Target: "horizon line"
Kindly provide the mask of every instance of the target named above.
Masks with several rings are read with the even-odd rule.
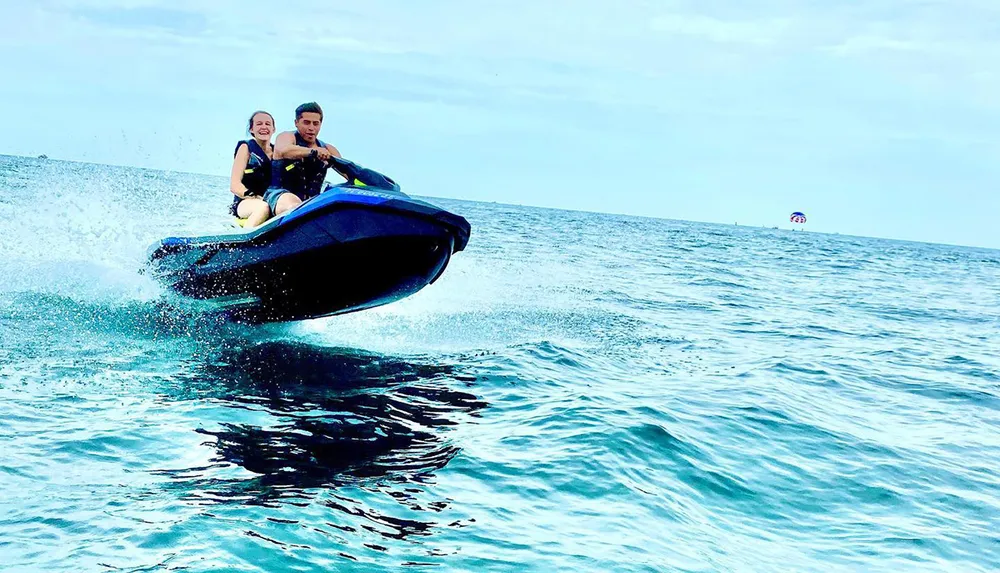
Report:
[[[641,215],[622,212],[596,211],[563,207],[465,199],[456,197],[413,194],[417,197],[451,200],[472,203],[501,205],[505,206],[602,215],[608,215],[633,218],[730,227],[760,228],[769,230],[792,231],[805,231],[813,234],[826,236],[888,241],[906,243],[1000,252],[1000,247],[992,247],[954,243],[934,242],[881,236],[855,235],[836,232],[789,228],[784,227],[753,224],[726,223],[717,221],[678,219],[651,215]],[[5,157],[43,161],[51,161],[157,172],[218,178],[224,180],[225,176],[205,172],[173,170],[114,163],[98,163],[92,161],[56,158],[43,154],[35,156],[0,153],[0,157]]]

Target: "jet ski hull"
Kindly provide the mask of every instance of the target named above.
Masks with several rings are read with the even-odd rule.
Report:
[[[216,302],[229,318],[243,322],[291,321],[348,313],[388,304],[418,292],[441,276],[454,253],[465,248],[470,233],[467,220],[397,191],[373,190],[350,186],[334,187],[291,212],[249,233],[199,238],[168,238],[152,248],[149,260],[156,276],[174,291],[191,298]]]

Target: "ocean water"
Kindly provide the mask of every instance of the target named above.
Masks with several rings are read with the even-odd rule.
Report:
[[[141,271],[148,246],[165,235],[212,233],[222,228],[229,199],[221,178],[0,156],[0,569],[14,571],[964,571],[1000,570],[1000,251],[434,199],[470,219],[473,239],[437,284],[400,303],[352,315],[293,324],[246,327],[222,324],[179,306]]]

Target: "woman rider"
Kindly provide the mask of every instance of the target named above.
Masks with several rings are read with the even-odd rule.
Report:
[[[271,181],[271,158],[274,150],[269,140],[274,132],[274,119],[267,111],[257,111],[251,117],[248,123],[248,131],[253,137],[237,144],[231,173],[230,190],[235,195],[229,213],[246,221],[243,226],[247,228],[253,228],[265,222],[271,215],[270,207],[262,198]]]

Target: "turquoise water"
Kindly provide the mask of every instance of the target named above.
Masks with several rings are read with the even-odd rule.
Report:
[[[1000,568],[1000,251],[442,200],[434,201],[469,218],[473,239],[437,284],[398,304],[345,317],[257,328],[221,324],[180,306],[140,272],[148,245],[165,235],[217,232],[229,201],[220,178],[0,156],[0,569],[15,571],[270,571],[372,570],[623,571],[991,571]]]

